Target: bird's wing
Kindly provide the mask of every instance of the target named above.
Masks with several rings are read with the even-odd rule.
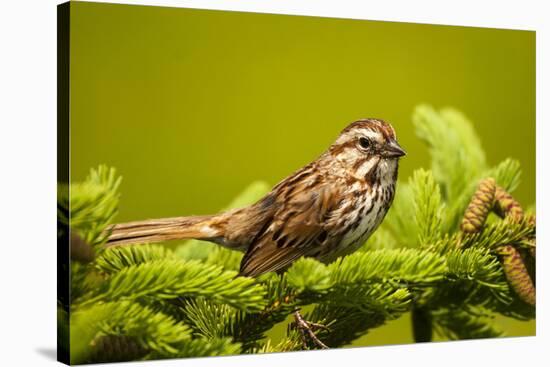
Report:
[[[327,228],[326,220],[330,214],[339,204],[339,193],[332,187],[325,185],[321,185],[303,191],[299,186],[284,194],[283,203],[274,214],[271,222],[249,247],[241,263],[240,274],[244,276],[257,276],[267,272],[282,270],[300,257],[311,255],[319,251],[321,246],[327,241],[330,228]]]

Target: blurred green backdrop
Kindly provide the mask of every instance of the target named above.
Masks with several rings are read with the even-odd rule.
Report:
[[[485,147],[489,164],[494,164],[509,156],[520,160],[523,170],[523,181],[515,196],[525,205],[535,203],[535,32],[474,28],[201,10],[160,7],[71,2],[70,78],[71,118],[71,180],[82,180],[93,166],[103,163],[116,167],[124,177],[119,221],[215,212],[226,205],[250,182],[259,179],[275,184],[296,169],[316,158],[348,123],[362,117],[378,117],[391,122],[396,129],[400,143],[409,153],[401,162],[400,177],[404,181],[417,167],[430,167],[427,149],[414,135],[411,118],[414,106],[424,102],[439,107],[452,106],[461,110],[473,121]],[[354,345],[374,345],[412,342],[409,320],[405,317],[376,330],[359,340]],[[501,318],[500,322],[509,335],[534,335],[536,324]]]

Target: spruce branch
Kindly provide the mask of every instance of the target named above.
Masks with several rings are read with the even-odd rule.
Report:
[[[104,250],[100,256],[95,260],[95,265],[98,270],[108,274],[116,273],[128,267],[159,260],[168,259],[175,259],[175,256],[171,250],[164,246],[158,245],[147,244],[140,246],[110,247]]]
[[[319,301],[339,307],[358,309],[361,313],[379,314],[384,318],[404,312],[408,309],[411,299],[411,293],[407,287],[421,287],[436,283],[444,279],[446,272],[446,266],[444,258],[432,252],[412,249],[403,249],[399,250],[384,250],[360,252],[350,255],[328,266],[311,259],[303,259],[298,261],[288,271],[287,275],[290,286],[298,290],[297,296],[301,305]]]
[[[317,294],[323,294],[327,292],[333,284],[330,278],[330,272],[326,265],[323,264],[316,260],[309,258],[302,258],[295,262],[286,273],[286,278],[290,286],[295,289],[300,293]]]
[[[222,356],[239,354],[241,351],[241,345],[232,341],[230,338],[216,338],[212,339],[198,338],[196,339],[192,339],[182,345],[179,349],[177,353],[166,355],[156,352],[149,355],[147,359],[176,358],[192,358],[212,356]]]
[[[385,230],[387,227],[389,235],[395,240],[395,242],[399,245],[395,247],[416,247],[416,240],[418,237],[418,229],[415,221],[410,219],[415,217],[415,199],[413,189],[409,183],[402,183],[397,186],[396,195],[396,199],[389,210],[383,226],[376,231],[374,235],[375,237],[380,230]],[[386,248],[384,245],[382,248]]]
[[[255,283],[254,279],[242,277],[235,277],[236,272],[224,271],[221,267],[203,264],[196,261],[185,262],[180,260],[164,259],[126,267],[105,280],[101,288],[96,291],[93,295],[82,300],[83,306],[105,300],[138,299],[144,297],[157,297],[161,299],[172,299],[191,296],[196,297],[204,297],[236,307],[243,310],[259,310],[265,305],[264,295],[265,291],[263,287]]]
[[[484,175],[487,177],[494,177],[496,184],[508,192],[512,192],[519,186],[521,175],[521,169],[519,161],[515,160],[516,159],[507,158],[496,166],[488,170]]]
[[[103,277],[97,272],[92,263],[88,263],[84,264],[77,261],[73,261],[70,268],[71,272],[71,282],[70,286],[72,303],[77,299],[84,297],[95,291],[99,287],[100,287],[103,281]]]
[[[214,244],[205,241],[195,240],[185,240],[181,245],[176,248],[174,252],[177,257],[185,261],[205,261],[210,255],[218,246]]]
[[[451,251],[446,258],[448,269],[448,278],[451,280],[459,280],[470,281],[489,288],[506,291],[508,288],[507,284],[503,281],[503,271],[497,258],[493,255],[489,249],[477,247],[473,247],[464,250],[458,249]]]
[[[71,355],[73,363],[81,363],[87,361],[94,352],[93,347],[93,341],[102,336],[121,336],[130,337],[141,348],[167,354],[172,354],[177,352],[180,345],[190,338],[190,329],[185,325],[177,322],[172,318],[130,301],[99,303],[87,307],[83,307],[71,314]]]
[[[432,159],[432,171],[437,182],[441,185],[443,198],[447,202],[454,202],[463,195],[470,185],[471,180],[479,177],[486,168],[484,151],[471,123],[458,111],[448,108],[438,112],[429,105],[421,105],[416,108],[413,114],[413,122],[417,136],[428,145]]]
[[[81,235],[84,241],[92,245],[96,245],[106,240],[104,230],[109,223],[113,220],[118,211],[119,194],[118,191],[122,178],[116,174],[116,169],[102,165],[95,169],[90,170],[89,175],[84,182],[71,184],[69,190],[60,185],[58,189],[58,208],[57,212],[58,220],[62,223],[76,231]],[[69,196],[65,196],[68,191]]]
[[[419,244],[423,247],[427,247],[441,236],[442,214],[444,209],[441,200],[440,190],[431,172],[421,169],[414,172],[410,182],[413,191],[414,201],[414,205],[416,225],[418,229],[418,238]]]
[[[359,282],[388,282],[396,284],[407,284],[424,285],[435,282],[443,278],[446,269],[444,258],[437,254],[428,251],[413,249],[399,249],[395,250],[379,250],[352,254],[327,266],[331,275],[331,280],[333,284],[338,285],[351,284]]]
[[[291,290],[287,287],[284,279],[277,276],[271,276],[264,282],[267,292],[267,305],[263,310],[255,312],[248,312],[240,311],[226,305],[217,304],[202,298],[185,301],[182,306],[183,318],[194,330],[194,334],[209,338],[230,337],[236,342],[242,344],[242,351],[246,353],[259,347],[259,341],[265,337],[264,333],[271,329],[275,324],[282,321],[295,309],[294,296]]]
[[[211,250],[205,260],[206,263],[215,265],[222,266],[224,270],[239,271],[241,261],[244,254],[241,252],[227,249],[220,246],[217,246]]]
[[[348,256],[327,266],[311,259],[302,259],[296,262],[287,272],[287,278],[290,286],[298,290],[297,297],[301,304],[323,301],[346,307],[353,307],[361,309],[367,312],[378,312],[388,315],[398,312],[403,312],[407,309],[411,295],[407,287],[420,287],[429,285],[442,280],[446,272],[446,266],[444,258],[432,252],[413,249],[402,249],[398,250],[383,250],[359,252]]]
[[[480,232],[463,236],[462,241],[462,247],[468,247],[472,246],[492,249],[494,252],[502,243],[521,243],[523,238],[527,237],[533,234],[534,229],[531,221],[527,218],[521,218],[517,219],[513,218],[506,218],[506,219],[487,224]]]
[[[192,327],[194,335],[208,339],[220,338],[232,336],[232,329],[236,321],[238,310],[227,305],[214,303],[202,298],[185,300],[181,306],[183,319]]]
[[[92,171],[85,182],[70,185],[71,198],[61,195],[58,204],[59,221],[67,228],[71,227],[94,251],[93,255],[72,262],[71,351],[76,362],[183,357],[296,350],[304,349],[299,331],[289,326],[286,336],[277,344],[265,336],[275,325],[286,320],[297,308],[302,308],[305,321],[327,325],[329,329],[318,329],[315,334],[330,347],[349,345],[360,336],[412,310],[417,341],[430,341],[432,332],[449,339],[496,337],[503,334],[492,325],[496,313],[527,321],[535,317],[534,256],[536,236],[534,209],[527,216],[509,193],[518,186],[521,170],[517,160],[507,159],[489,169],[480,141],[471,124],[461,113],[451,109],[436,110],[428,106],[419,106],[413,119],[418,136],[427,143],[433,158],[431,170],[418,169],[407,182],[398,184],[396,199],[384,223],[362,248],[327,265],[307,257],[298,260],[283,274],[267,274],[255,279],[236,276],[243,254],[201,241],[185,241],[173,251],[162,245],[146,245],[101,249],[102,233],[117,211],[120,181],[114,170],[102,167]],[[253,204],[269,190],[267,183],[255,182],[241,193],[226,209]],[[61,320],[69,318],[67,312],[60,308]],[[504,220],[488,215],[491,208]],[[317,348],[311,342],[306,349]]]
[[[441,336],[453,340],[492,338],[500,337],[505,334],[493,325],[494,321],[487,311],[479,308],[474,311],[470,310],[465,310],[461,308],[451,308],[447,309],[443,309],[433,312],[433,324],[436,333]]]
[[[381,326],[389,319],[393,319],[401,315],[401,312],[388,314],[370,310],[366,310],[354,307],[348,307],[336,304],[328,303],[322,303],[315,306],[312,311],[305,314],[304,318],[311,322],[327,326],[327,329],[321,329],[316,333],[318,338],[324,342],[330,348],[335,348],[348,345],[354,340],[368,332],[368,330]],[[282,351],[303,350],[303,344],[301,335],[291,324],[288,328],[286,337],[281,342],[274,346],[269,346],[270,351]],[[307,349],[318,349],[312,345]]]
[[[90,343],[90,349],[91,351],[86,362],[95,363],[123,362],[129,360],[141,360],[149,353],[148,349],[139,344],[135,337],[131,337],[123,335],[102,335],[93,339]]]

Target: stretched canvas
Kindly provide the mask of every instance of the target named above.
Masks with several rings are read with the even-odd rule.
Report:
[[[282,352],[535,335],[535,269],[536,247],[535,186],[535,31],[482,28],[71,1],[58,6],[58,360],[68,364],[79,364]]]

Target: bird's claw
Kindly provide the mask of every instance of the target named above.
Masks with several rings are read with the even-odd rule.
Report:
[[[323,343],[315,334],[314,331],[319,330],[324,330],[329,331],[329,328],[324,325],[317,323],[306,321],[301,314],[299,310],[294,312],[294,323],[295,327],[299,330],[303,345],[304,349],[308,349],[308,338],[317,346],[323,349],[328,349],[328,346]]]

